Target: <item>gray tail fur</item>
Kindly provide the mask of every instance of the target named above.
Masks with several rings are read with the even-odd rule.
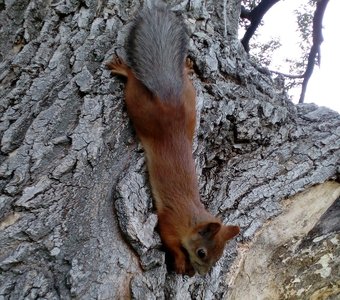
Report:
[[[134,72],[136,76],[150,91],[158,96],[162,101],[179,99],[183,86],[183,72],[188,44],[188,31],[182,19],[178,17],[166,7],[158,6],[144,9],[135,19],[127,39],[126,48],[128,63]]]

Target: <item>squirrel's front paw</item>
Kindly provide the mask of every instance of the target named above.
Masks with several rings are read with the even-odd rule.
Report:
[[[191,277],[195,275],[195,270],[189,261],[188,263],[187,261],[185,274]]]
[[[175,260],[175,269],[176,273],[184,275],[187,275],[191,277],[195,274],[195,271],[191,264],[189,260],[184,257],[186,256],[180,257],[178,256]]]
[[[176,273],[181,274],[185,274],[186,268],[186,261],[184,255],[183,257],[177,256],[175,259],[175,269]]]

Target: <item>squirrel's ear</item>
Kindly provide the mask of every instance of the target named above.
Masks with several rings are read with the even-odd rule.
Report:
[[[240,231],[240,227],[238,226],[228,225],[224,225],[223,228],[223,232],[225,240],[229,240],[238,235]]]
[[[209,238],[207,239],[214,237],[221,228],[221,224],[217,222],[212,222],[202,225],[202,226],[199,230],[199,234],[203,236],[205,238]]]

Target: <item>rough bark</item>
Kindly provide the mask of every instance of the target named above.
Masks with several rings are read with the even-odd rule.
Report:
[[[1,149],[0,182],[2,191],[0,198],[0,298],[5,299],[189,299],[222,299],[228,292],[227,274],[237,254],[237,244],[253,239],[255,233],[267,220],[275,218],[282,210],[282,200],[319,183],[335,178],[339,171],[340,143],[340,116],[328,109],[309,104],[294,106],[287,98],[281,87],[275,86],[270,78],[258,72],[247,60],[247,56],[237,38],[237,30],[240,7],[239,1],[176,1],[175,10],[184,11],[191,32],[190,55],[195,64],[194,81],[198,98],[198,124],[194,148],[202,200],[209,210],[225,221],[242,226],[242,235],[227,247],[223,258],[207,276],[183,277],[167,271],[164,254],[155,228],[157,221],[148,183],[144,155],[127,116],[122,94],[123,82],[111,76],[105,65],[115,51],[121,52],[129,19],[141,9],[140,1],[109,0],[105,1],[81,0],[50,1],[0,0],[0,73]]]

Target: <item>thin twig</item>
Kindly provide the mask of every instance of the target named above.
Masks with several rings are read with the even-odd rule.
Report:
[[[285,77],[292,79],[300,79],[304,78],[304,74],[297,75],[296,73],[296,75],[290,74],[285,73],[273,70],[268,70],[272,73],[284,76]]]

